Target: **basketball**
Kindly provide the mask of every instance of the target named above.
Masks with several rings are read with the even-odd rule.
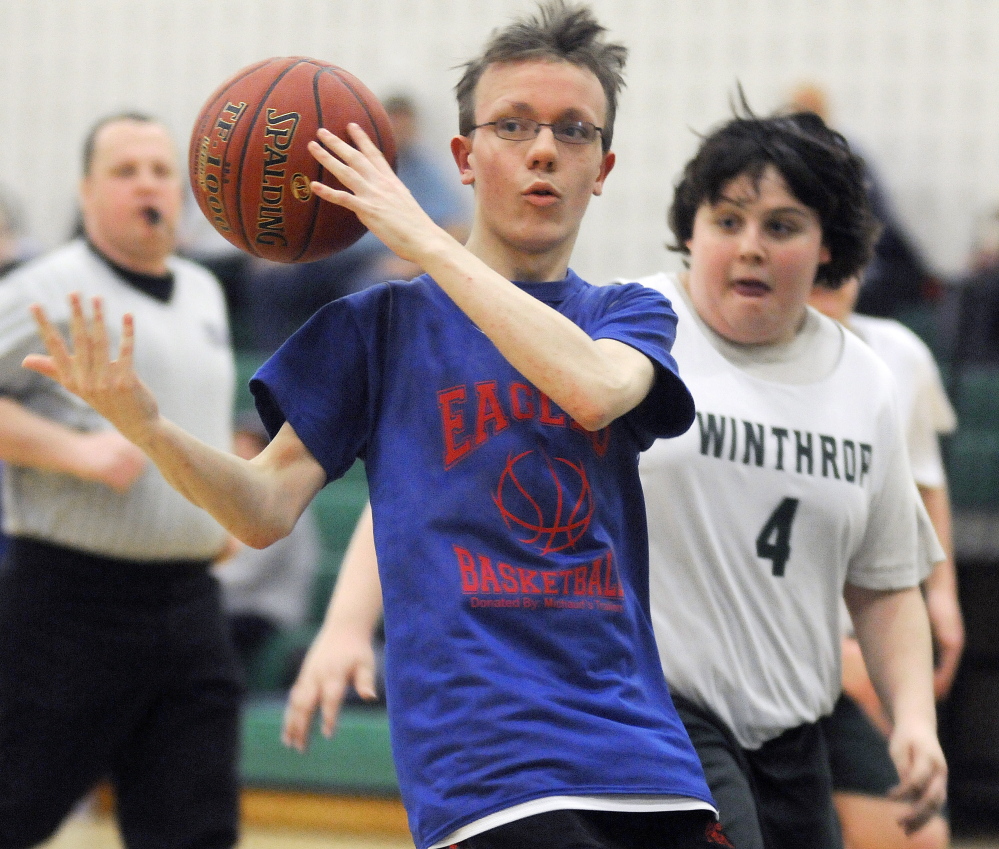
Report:
[[[334,64],[305,57],[269,58],[246,67],[222,84],[208,99],[196,120],[189,148],[189,172],[194,195],[203,213],[222,236],[251,255],[286,263],[314,261],[350,246],[366,231],[364,225],[349,210],[321,200],[311,192],[310,182],[318,179],[337,189],[343,188],[310,154],[307,146],[322,126],[349,142],[347,123],[357,123],[395,167],[395,143],[387,114],[375,95],[357,78]]]

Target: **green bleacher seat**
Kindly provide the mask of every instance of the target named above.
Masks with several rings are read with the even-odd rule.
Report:
[[[956,404],[960,430],[999,433],[999,369],[983,367],[968,367],[961,371],[958,384]]]
[[[268,353],[253,350],[237,349],[235,353],[236,375],[236,387],[234,408],[238,412],[254,409],[254,402],[248,387],[249,380],[267,358]]]
[[[328,740],[315,730],[307,753],[302,754],[283,745],[280,737],[284,708],[284,696],[250,699],[244,712],[241,773],[246,787],[356,793],[368,795],[398,797],[398,785],[391,752],[387,715],[383,707],[346,707],[341,710],[335,735]]]
[[[982,508],[999,506],[999,429],[991,432],[970,429],[962,426],[950,440],[947,451],[949,484],[952,502],[955,508]]]
[[[896,314],[896,318],[916,334],[934,353],[939,359],[942,352],[939,350],[940,342],[938,331],[938,315],[937,306],[933,303],[919,303],[900,308]]]
[[[312,504],[325,550],[332,552],[345,550],[368,497],[368,490],[363,463],[357,461],[341,479],[330,483],[317,494]]]
[[[267,692],[286,688],[294,678],[300,661],[315,635],[325,615],[344,553],[357,521],[367,501],[367,484],[362,463],[355,463],[344,477],[328,485],[317,494],[312,506],[319,530],[323,549],[322,558],[313,582],[308,620],[304,626],[275,634],[268,638],[255,657],[247,676],[247,686],[251,693]]]
[[[254,658],[247,673],[247,688],[251,694],[268,693],[287,690],[293,682],[298,670],[300,662],[319,629],[319,622],[310,622],[299,627],[280,631],[272,635],[267,639]]]

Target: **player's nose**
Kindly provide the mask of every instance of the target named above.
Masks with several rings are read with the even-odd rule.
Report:
[[[549,169],[554,165],[558,157],[558,144],[550,126],[541,126],[537,136],[530,142],[528,155],[530,168]]]

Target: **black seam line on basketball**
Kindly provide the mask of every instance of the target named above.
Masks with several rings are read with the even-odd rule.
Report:
[[[357,103],[364,111],[373,130],[377,146],[382,150],[382,139],[378,124],[371,112],[364,97],[360,96],[354,86],[338,72],[343,70],[335,66],[323,66],[318,69],[313,78],[313,90],[319,127],[324,127],[323,113],[318,91],[318,81],[321,74],[328,73],[336,78],[352,95]],[[305,252],[309,246],[320,216],[317,209],[317,214],[313,215],[309,229],[309,234],[301,252],[296,256],[294,261],[298,260]],[[322,181],[323,167],[319,166],[316,181]]]
[[[345,79],[338,71],[343,70],[334,66],[322,69],[332,74],[348,89],[365,112],[374,131],[377,146],[382,150],[382,140],[378,125],[367,105],[366,99],[359,95],[348,79]]]
[[[253,133],[248,131],[240,154],[237,171],[236,195],[240,229],[244,243],[248,245],[258,257],[263,257],[249,238],[244,224],[242,206],[242,180],[244,163]],[[290,65],[273,81],[260,99],[259,104],[249,124],[251,131],[263,108],[270,94],[281,80],[293,69],[301,64],[310,64],[307,59],[300,57],[288,57],[296,60]]]
[[[301,249],[291,262],[299,261],[310,247],[315,230],[322,211],[320,198],[313,193],[310,200],[314,205],[313,213],[310,217],[310,221],[306,238],[303,242]],[[317,69],[312,77],[312,87],[318,127],[323,127],[323,112],[318,90],[318,79],[326,67],[316,65]],[[322,181],[324,167],[317,161],[314,161],[315,181]]]

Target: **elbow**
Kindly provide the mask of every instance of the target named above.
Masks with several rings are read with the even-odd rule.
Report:
[[[243,526],[238,529],[231,529],[234,536],[249,547],[257,549],[263,549],[284,538],[291,532],[293,525],[289,526],[276,522],[270,522]]]
[[[630,410],[634,405],[627,402],[624,398],[624,393],[614,387],[604,387],[579,399],[567,411],[578,425],[589,432],[595,432],[603,429]]]
[[[585,430],[589,432],[595,432],[601,430],[609,425],[617,418],[619,414],[603,407],[594,407],[589,409],[581,410],[573,414],[573,418],[576,423]]]

